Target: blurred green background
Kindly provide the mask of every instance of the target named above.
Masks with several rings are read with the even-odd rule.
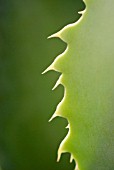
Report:
[[[47,122],[54,112],[58,103],[59,103],[63,96],[63,87],[59,86],[53,93],[51,90],[60,74],[52,71],[44,75],[40,75],[52,62],[56,56],[65,50],[66,44],[58,39],[47,40],[47,37],[51,34],[59,30],[64,26],[77,20],[80,16],[77,11],[83,10],[85,6],[82,0],[39,0],[0,0],[0,164],[2,170],[70,170],[74,168],[74,163],[70,164],[69,161],[69,154],[64,155],[59,163],[56,162],[57,154],[57,148],[67,132],[64,127],[67,126],[67,121],[61,118],[57,118],[50,123]]]

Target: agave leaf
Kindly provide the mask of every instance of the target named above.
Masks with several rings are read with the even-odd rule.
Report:
[[[68,25],[58,32],[49,38],[58,37],[68,44],[65,52],[56,58],[52,65],[45,71],[54,70],[61,72],[61,76],[59,80],[56,85],[61,84],[65,87],[65,91],[63,99],[59,104],[54,114],[51,119],[57,116],[63,117],[67,119],[69,123],[69,131],[67,136],[62,142],[58,151],[58,161],[60,158],[61,153],[67,152],[71,152],[71,162],[73,158],[76,162],[76,169],[81,170],[113,170],[114,168],[114,110],[114,46],[114,33],[113,35],[114,27],[114,9],[114,0],[85,0],[86,6],[86,10],[82,12],[82,16],[79,21]]]

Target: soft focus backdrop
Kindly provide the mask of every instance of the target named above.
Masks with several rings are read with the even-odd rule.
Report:
[[[69,164],[69,154],[64,155],[59,163],[56,162],[57,154],[57,149],[64,136],[68,133],[64,126],[67,126],[67,121],[61,118],[57,118],[50,123],[48,123],[49,118],[50,118],[55,110],[57,105],[62,98],[64,89],[61,85],[52,93],[52,89],[60,74],[52,71],[44,75],[40,75],[54,59],[59,54],[65,50],[66,44],[58,39],[47,40],[47,37],[51,34],[56,32],[69,23],[75,22],[80,16],[77,11],[83,10],[85,6],[82,0],[9,0],[0,0],[0,165],[2,170],[70,170],[74,168],[74,164]]]

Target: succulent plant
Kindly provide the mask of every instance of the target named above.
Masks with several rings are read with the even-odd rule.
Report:
[[[57,116],[59,116],[68,119],[68,127],[69,131],[67,135],[60,145],[58,152],[58,161],[60,158],[61,154],[67,152],[71,153],[71,161],[74,159],[76,163],[76,170],[114,170],[114,104],[113,106],[114,99],[114,32],[114,9],[114,0],[85,0],[86,8],[82,13],[82,17],[76,22],[68,25],[58,32],[48,38],[58,37],[63,41],[67,43],[67,47],[65,51],[57,57],[51,65],[47,68],[45,72],[50,70],[54,70],[61,73],[61,75],[54,88],[55,88],[61,83],[64,87],[64,96],[62,100],[59,104],[51,120]]]

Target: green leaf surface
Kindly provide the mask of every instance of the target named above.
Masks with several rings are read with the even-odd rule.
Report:
[[[66,118],[69,122],[68,126],[69,130],[68,134],[61,144],[58,151],[58,160],[60,159],[60,155],[65,152],[71,152],[71,161],[73,158],[76,162],[76,169],[81,170],[114,170],[114,103],[114,50],[114,33],[113,35],[114,27],[114,9],[114,0],[86,0],[86,10],[82,12],[82,16],[79,21],[68,25],[58,32],[50,37],[57,37],[61,39],[67,43],[67,47],[65,51],[55,59],[51,66],[50,65],[46,71],[55,70],[61,73],[61,75],[55,87],[61,84],[64,86],[64,95],[63,99],[59,104],[52,118],[59,116]]]

